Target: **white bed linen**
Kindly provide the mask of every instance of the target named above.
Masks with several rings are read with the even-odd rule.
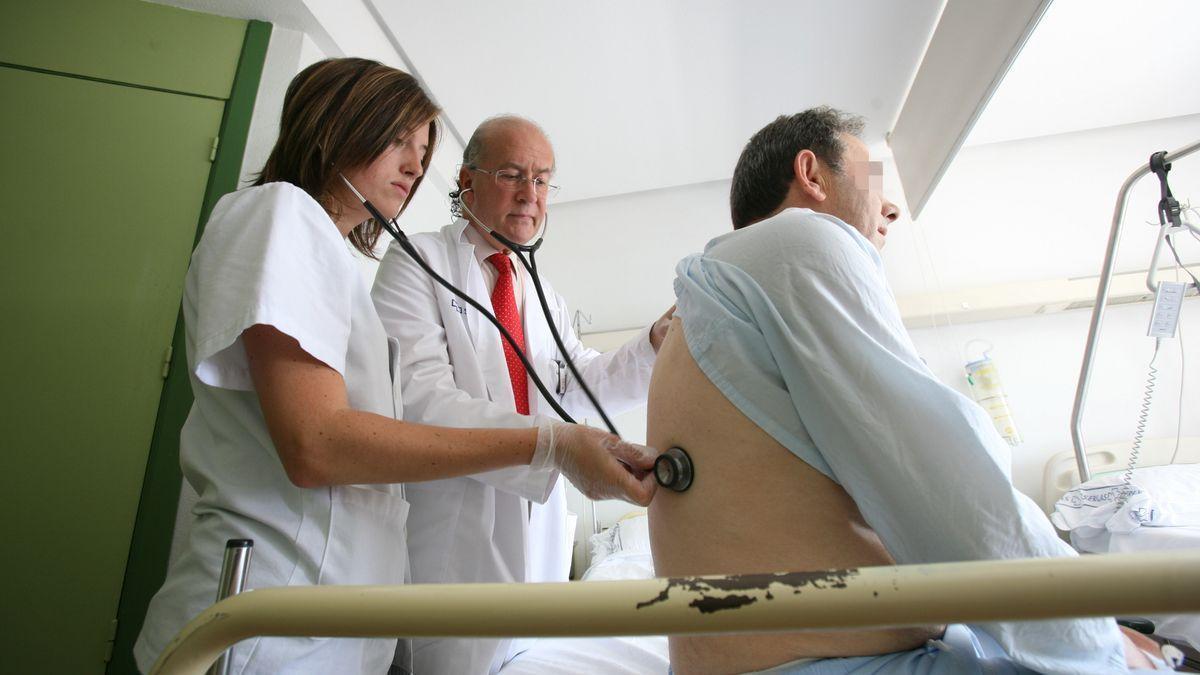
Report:
[[[666,636],[632,636],[627,637],[579,638],[545,638],[534,641],[529,649],[520,654],[502,668],[500,672],[505,675],[560,675],[566,673],[593,673],[603,675],[662,675],[668,672],[668,644]]]
[[[1200,465],[1169,465],[1140,468],[1133,472],[1130,496],[1118,509],[1119,493],[1124,486],[1124,474],[1115,474],[1099,477],[1066,493],[1058,503],[1051,519],[1060,528],[1069,531],[1072,543],[1079,551],[1086,553],[1125,553],[1159,550],[1200,549]],[[1147,616],[1155,623],[1155,633],[1160,636],[1185,642],[1200,650],[1200,614]]]
[[[529,648],[510,660],[500,671],[502,675],[557,675],[565,673],[595,673],[601,675],[663,675],[669,671],[668,643],[666,636],[621,636],[617,637],[543,638],[530,641]],[[580,583],[609,580],[654,578],[654,571],[650,550],[646,515],[620,521],[612,530],[592,536],[590,543],[594,562],[584,574]]]
[[[1108,537],[1148,529],[1164,530],[1179,527],[1200,527],[1200,464],[1143,467],[1130,472],[1113,473],[1097,477],[1066,492],[1057,502],[1050,519],[1059,529],[1070,533],[1073,546],[1083,552],[1102,552],[1111,550],[1107,543]]]
[[[1109,543],[1109,552],[1130,552],[1173,549],[1200,549],[1200,526],[1190,527],[1180,527],[1142,528],[1126,534],[1113,534]],[[1186,642],[1196,649],[1200,651],[1200,614],[1181,614],[1179,615],[1152,615],[1147,617],[1155,623],[1155,635]]]

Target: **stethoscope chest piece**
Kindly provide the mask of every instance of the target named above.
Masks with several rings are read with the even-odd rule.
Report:
[[[657,457],[654,466],[655,478],[659,485],[677,492],[686,491],[692,483],[694,475],[693,465],[689,455],[682,448],[672,447]]]

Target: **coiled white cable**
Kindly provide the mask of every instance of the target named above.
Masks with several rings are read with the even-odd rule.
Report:
[[[1140,456],[1141,448],[1147,426],[1158,372],[1154,364],[1157,358],[1163,338],[1156,338],[1154,352],[1148,368],[1148,375],[1138,416],[1134,438],[1130,453],[1128,465],[1123,477],[1124,488],[1116,506],[1119,510],[1133,493],[1131,486],[1133,472]]]

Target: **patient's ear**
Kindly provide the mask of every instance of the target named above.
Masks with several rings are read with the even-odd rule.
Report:
[[[825,201],[828,195],[826,187],[827,179],[825,174],[827,169],[810,149],[803,149],[794,158],[794,188],[805,198],[819,203]]]

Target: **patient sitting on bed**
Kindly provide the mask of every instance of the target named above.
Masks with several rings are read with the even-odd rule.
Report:
[[[659,491],[650,509],[653,556],[658,576],[771,572],[990,559],[1073,555],[1035,504],[1011,486],[1007,447],[982,409],[936,379],[919,358],[905,330],[883,272],[879,252],[898,209],[881,195],[882,170],[858,138],[862,121],[827,107],[777,119],[750,139],[736,167],[730,196],[735,231],[710,241],[704,253],[682,260],[677,269],[678,312],[656,362],[649,398],[648,442],[654,448],[684,447],[695,464],[695,479],[688,492]],[[1089,619],[831,632],[669,638],[671,661],[675,673],[736,673],[784,666],[781,672],[960,673],[983,672],[1124,672],[1126,664],[1122,635],[1112,619]]]

